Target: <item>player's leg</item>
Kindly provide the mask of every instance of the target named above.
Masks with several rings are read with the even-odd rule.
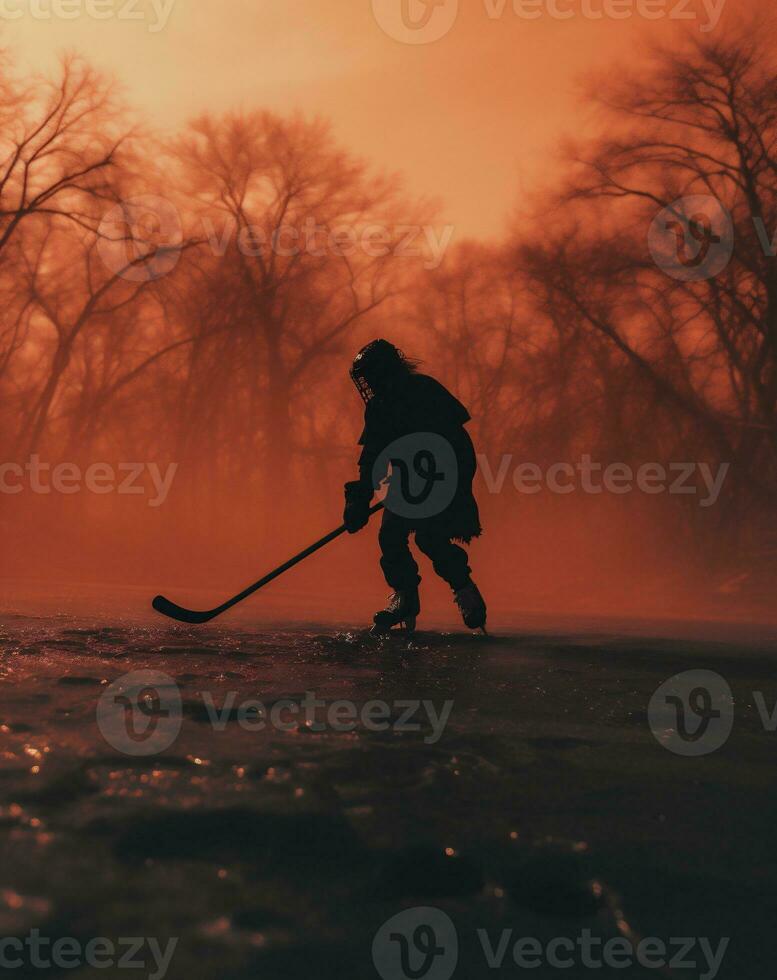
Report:
[[[420,610],[418,587],[420,580],[417,564],[411,552],[408,544],[411,527],[406,520],[386,510],[383,517],[379,534],[379,542],[381,553],[381,567],[387,582],[394,591],[386,608],[375,614],[374,621],[378,629],[388,629],[403,622],[411,629],[415,627],[415,622]]]
[[[486,604],[479,590],[471,578],[468,553],[448,537],[445,532],[435,529],[434,524],[418,528],[415,537],[416,543],[421,551],[432,561],[436,574],[450,585],[456,602],[460,609],[465,623],[471,629],[485,629],[487,614]]]

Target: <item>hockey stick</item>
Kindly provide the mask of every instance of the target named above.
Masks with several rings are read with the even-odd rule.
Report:
[[[244,600],[275,579],[346,532],[346,525],[341,526],[283,564],[240,593],[216,608],[208,611],[194,611],[182,607],[163,596],[157,596],[152,603],[153,608],[159,613],[177,621],[190,624],[203,624],[214,619]],[[370,517],[384,508],[382,502],[373,506],[369,511]]]

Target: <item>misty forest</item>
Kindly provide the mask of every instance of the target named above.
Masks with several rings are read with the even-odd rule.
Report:
[[[758,42],[692,41],[681,50],[657,51],[627,74],[611,73],[585,96],[594,134],[560,147],[556,175],[531,200],[505,201],[505,235],[498,241],[452,239],[443,256],[430,255],[428,229],[447,242],[436,203],[410,197],[398,176],[381,174],[379,160],[361,161],[337,144],[325,120],[254,110],[193,119],[180,133],[154,134],[106,80],[76,55],[63,60],[57,77],[22,80],[8,55],[2,65],[0,202],[0,455],[4,461],[154,461],[178,464],[171,509],[96,495],[6,498],[1,530],[21,564],[45,550],[55,568],[123,542],[125,564],[114,570],[136,580],[150,555],[163,564],[167,547],[196,529],[199,548],[218,547],[225,562],[250,538],[284,552],[301,522],[324,529],[339,511],[342,482],[350,477],[361,412],[346,372],[355,351],[373,336],[386,336],[419,358],[464,401],[473,415],[473,438],[493,477],[505,455],[543,467],[587,455],[603,463],[698,461],[730,467],[717,506],[705,508],[690,494],[619,498],[519,496],[510,487],[490,494],[479,477],[485,548],[537,549],[552,514],[554,555],[543,568],[551,579],[578,548],[580,576],[613,527],[648,567],[657,560],[710,603],[765,601],[775,568],[774,505],[777,474],[777,274],[772,239],[777,230],[777,98],[773,57]],[[669,277],[652,259],[647,237],[659,210],[687,195],[712,195],[729,211],[734,225],[734,257],[719,274],[697,282]],[[127,528],[136,527],[139,505],[145,522],[126,551]],[[487,538],[495,514],[505,530]]]

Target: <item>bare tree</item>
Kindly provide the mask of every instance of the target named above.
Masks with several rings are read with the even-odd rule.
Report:
[[[543,313],[559,316],[613,352],[617,362],[638,384],[607,399],[607,414],[630,418],[639,402],[653,405],[652,437],[696,453],[691,458],[709,458],[733,464],[726,516],[735,517],[756,500],[773,500],[777,468],[777,283],[774,252],[768,237],[777,227],[777,90],[771,53],[757,40],[689,43],[683,51],[656,52],[649,67],[602,87],[608,134],[596,142],[573,147],[574,177],[547,217],[518,248],[519,261],[535,291],[543,296]],[[706,278],[668,274],[655,261],[648,248],[650,227],[663,208],[676,213],[678,227],[690,241],[708,233],[679,201],[703,197],[731,217],[734,237],[733,260]]]
[[[297,118],[284,120],[268,112],[198,119],[175,147],[184,187],[196,205],[195,220],[204,225],[215,242],[224,242],[224,256],[209,255],[198,318],[204,310],[222,326],[208,347],[193,349],[186,389],[188,432],[202,438],[202,423],[214,433],[213,442],[234,451],[244,480],[262,463],[263,483],[280,502],[287,495],[295,456],[305,455],[294,420],[316,396],[316,387],[326,379],[327,364],[365,317],[380,307],[395,289],[395,254],[402,238],[395,226],[418,220],[418,214],[400,199],[394,180],[370,175],[365,165],[334,146],[326,125]],[[219,393],[214,404],[203,398],[203,389]],[[373,241],[376,227],[380,232],[380,246]],[[213,323],[198,328],[209,333]],[[371,228],[374,236],[362,247]]]

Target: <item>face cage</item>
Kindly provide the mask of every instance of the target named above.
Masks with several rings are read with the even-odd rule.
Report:
[[[357,389],[365,404],[367,404],[374,398],[375,393],[364,376],[353,371],[351,371],[351,377]]]

